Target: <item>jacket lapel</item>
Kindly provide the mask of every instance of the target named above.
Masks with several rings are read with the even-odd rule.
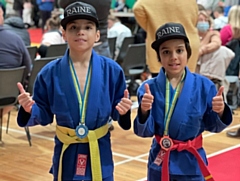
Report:
[[[92,61],[91,59],[92,65],[91,63],[92,68],[91,75],[89,91],[88,97],[87,104],[85,123],[90,130],[95,129],[98,110],[99,104],[99,95],[101,91],[101,84],[102,80],[101,80],[103,72],[101,68],[99,67],[102,67],[101,63],[100,58],[93,50],[92,53]],[[60,75],[61,89],[65,95],[68,103],[70,114],[72,118],[73,121],[74,119],[74,127],[75,127],[79,124],[80,118],[79,105],[77,95],[73,81],[72,75],[70,70],[69,59],[69,51],[67,51],[62,59],[60,63]]]
[[[187,113],[188,105],[191,101],[190,99],[194,82],[193,74],[190,72],[188,68],[185,68],[186,72],[186,74],[183,86],[181,92],[179,96],[173,112],[169,126],[170,130],[170,136],[174,138],[176,137],[179,129],[180,123]],[[175,123],[177,120],[178,124]],[[177,125],[179,126],[176,126]]]
[[[60,83],[61,89],[66,97],[67,102],[68,104],[70,115],[73,121],[73,127],[75,128],[78,124],[80,120],[79,109],[79,105],[77,96],[73,81],[72,76],[70,69],[69,58],[69,51],[68,49],[60,62],[60,75],[59,73],[60,79]]]
[[[101,87],[103,70],[101,67],[102,67],[100,57],[95,51],[92,51],[92,67],[90,84],[88,97],[86,115],[86,124],[90,130],[95,129],[96,127],[97,121],[96,123],[98,112],[98,107],[102,105],[99,104],[99,100],[100,92],[102,92]]]

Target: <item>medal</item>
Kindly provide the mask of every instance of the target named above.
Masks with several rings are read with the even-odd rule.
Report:
[[[166,135],[162,137],[160,141],[160,145],[163,150],[168,151],[168,149],[170,149],[173,145],[173,143],[170,137],[169,139],[169,136],[166,136]]]
[[[88,129],[86,125],[82,124],[81,124],[77,126],[75,131],[77,136],[81,139],[85,138],[88,134]]]

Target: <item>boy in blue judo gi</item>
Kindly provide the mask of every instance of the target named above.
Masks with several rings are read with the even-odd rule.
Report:
[[[29,93],[25,92],[20,83],[17,84],[21,93],[18,98],[19,102],[22,106],[19,111],[17,119],[19,126],[47,125],[53,122],[53,116],[55,115],[57,124],[56,131],[55,144],[52,167],[50,171],[54,177],[54,181],[68,181],[72,180],[97,181],[113,181],[113,163],[110,139],[110,134],[108,130],[108,122],[110,115],[114,120],[118,120],[119,125],[126,130],[131,128],[130,111],[132,103],[128,96],[128,92],[126,88],[124,73],[119,65],[115,61],[99,55],[92,49],[94,44],[100,37],[100,33],[98,29],[98,19],[95,9],[91,5],[80,2],[75,2],[66,7],[64,11],[64,17],[61,22],[63,29],[63,37],[68,42],[69,48],[62,58],[52,61],[43,68],[38,75],[35,82],[33,97],[30,96]]]
[[[222,94],[223,92],[223,86],[217,91],[214,84],[208,79],[202,76],[190,72],[186,65],[188,60],[191,55],[191,49],[189,44],[189,40],[182,25],[177,23],[167,23],[159,28],[156,32],[156,41],[152,42],[152,47],[156,52],[159,59],[163,67],[156,78],[150,79],[144,82],[138,90],[138,96],[139,106],[138,113],[134,121],[134,131],[138,136],[145,137],[150,137],[154,136],[149,154],[148,167],[148,181],[203,181],[203,180],[214,181],[206,166],[207,162],[206,154],[202,146],[202,133],[206,130],[212,132],[220,132],[232,122],[232,116],[230,108],[224,103]]]

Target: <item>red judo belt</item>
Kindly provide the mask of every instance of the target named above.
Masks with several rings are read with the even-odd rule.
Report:
[[[197,160],[202,173],[207,181],[214,181],[214,180],[211,175],[204,162],[197,150],[198,149],[202,148],[202,135],[197,136],[194,140],[190,140],[186,142],[184,142],[176,140],[171,140],[173,144],[167,149],[165,149],[166,151],[164,155],[164,159],[162,161],[162,171],[161,180],[164,181],[169,181],[169,159],[170,153],[172,150],[176,150],[180,152],[184,150],[188,151],[193,154],[196,158]],[[162,137],[155,135],[156,141],[157,139],[158,144],[162,145],[161,140],[162,142]],[[161,148],[160,154],[163,149]]]

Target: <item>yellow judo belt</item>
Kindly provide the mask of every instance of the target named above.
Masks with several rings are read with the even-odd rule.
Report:
[[[96,181],[100,181],[102,180],[102,176],[100,158],[99,154],[100,155],[98,143],[98,139],[99,139],[104,136],[108,133],[108,124],[105,125],[95,130],[89,130],[88,135],[84,139],[80,139],[76,134],[75,129],[64,127],[57,125],[56,130],[56,134],[58,138],[63,144],[59,162],[58,177],[58,181],[62,181],[62,162],[63,154],[70,144],[79,143],[88,143],[89,141],[90,152],[91,162],[92,180]]]

